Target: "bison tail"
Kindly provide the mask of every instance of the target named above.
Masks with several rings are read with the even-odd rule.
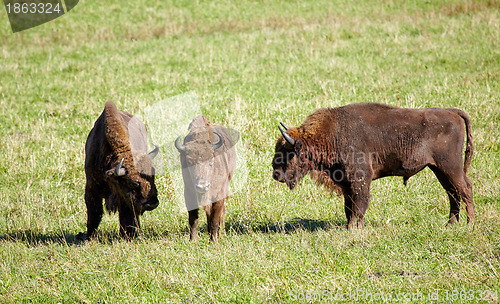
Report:
[[[466,146],[464,164],[464,173],[467,173],[469,167],[470,167],[474,150],[472,134],[471,124],[469,116],[463,111],[458,109],[453,109],[455,113],[456,113],[463,119],[465,123],[467,139]]]

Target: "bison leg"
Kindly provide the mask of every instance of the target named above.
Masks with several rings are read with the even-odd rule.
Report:
[[[225,210],[224,199],[222,199],[214,203],[213,203],[211,207],[205,209],[207,213],[207,220],[209,229],[210,239],[212,241],[217,241],[219,229],[221,224],[224,225],[224,216]]]
[[[472,196],[472,185],[466,176],[461,166],[457,166],[454,170],[448,170],[432,166],[431,169],[435,174],[441,184],[447,193],[450,201],[450,214],[448,224],[451,225],[459,221],[460,201],[463,200],[466,206],[467,217],[469,223],[475,223],[475,214]]]
[[[449,196],[450,206],[450,212],[448,224],[452,225],[459,221],[460,203],[460,198],[457,192],[452,190],[447,190],[448,198]]]
[[[198,238],[198,236],[196,228],[198,224],[198,209],[193,209],[195,210],[189,210],[188,213],[189,217],[190,235],[190,240],[197,240]]]
[[[127,204],[119,203],[118,209],[119,213],[120,231],[120,237],[132,238],[136,237],[139,229],[140,228],[140,224],[138,215],[132,207]]]
[[[102,218],[103,212],[102,198],[93,195],[94,192],[89,189],[85,189],[85,201],[87,209],[87,234],[86,239],[88,240],[94,237],[96,230],[100,223]]]
[[[354,228],[355,224],[355,219],[353,211],[353,202],[350,196],[345,193],[344,192],[345,208],[345,212],[348,224],[348,230],[350,230]]]
[[[351,230],[355,228],[364,228],[364,215],[369,205],[370,193],[370,183],[366,181],[360,182],[353,182],[348,188],[344,189],[345,206],[345,210],[348,223],[348,230]]]
[[[475,210],[473,202],[472,189],[472,184],[464,173],[464,179],[466,183],[466,186],[463,190],[462,197],[466,205],[466,209],[468,221],[468,223],[474,224],[475,222]]]

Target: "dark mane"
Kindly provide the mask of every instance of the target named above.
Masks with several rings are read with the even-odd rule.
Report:
[[[309,115],[301,126],[297,128],[291,128],[286,132],[294,138],[300,138],[301,142],[302,154],[300,156],[302,161],[309,162],[311,167],[310,169],[313,170],[322,165],[327,166],[333,166],[337,161],[337,156],[334,152],[338,139],[334,136],[339,122],[339,120],[335,118],[341,115],[342,110],[329,108],[322,108]]]

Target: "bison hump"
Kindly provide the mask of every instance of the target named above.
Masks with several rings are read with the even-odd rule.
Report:
[[[128,137],[128,133],[122,116],[112,101],[107,101],[105,107],[104,114],[105,136],[113,151],[117,153],[124,153],[131,150],[130,143]]]

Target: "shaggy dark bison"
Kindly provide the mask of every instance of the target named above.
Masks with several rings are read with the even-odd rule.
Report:
[[[198,207],[203,207],[207,216],[208,228],[211,241],[217,241],[219,227],[224,225],[224,218],[225,208],[224,201],[229,194],[229,183],[236,167],[236,155],[233,140],[228,129],[210,122],[206,117],[199,115],[193,119],[189,127],[189,132],[181,144],[181,135],[176,139],[175,146],[180,154],[184,187],[184,196],[189,215],[190,236],[191,240],[198,239],[196,228],[198,223]]]
[[[107,101],[102,113],[95,123],[88,136],[85,147],[85,170],[86,176],[85,201],[87,208],[87,239],[93,237],[101,220],[103,212],[102,198],[105,200],[106,209],[110,212],[119,212],[120,236],[135,237],[140,226],[138,217],[145,211],[155,209],[158,205],[157,192],[154,181],[154,169],[152,165],[152,160],[159,151],[158,147],[148,154],[147,149],[147,133],[146,126],[134,116],[126,112],[118,110],[112,101]]]
[[[363,227],[363,218],[369,204],[371,181],[386,176],[403,176],[405,185],[410,177],[427,167],[433,171],[449,196],[450,204],[449,225],[459,221],[460,200],[465,202],[468,221],[474,223],[475,217],[471,184],[466,175],[472,159],[473,147],[470,120],[466,113],[458,109],[449,108],[407,109],[372,103],[360,103],[334,108],[323,108],[309,115],[300,127],[287,128],[278,126],[282,135],[277,141],[273,163],[273,178],[293,189],[301,178],[309,172],[315,180],[343,193],[345,201],[345,211],[348,223],[348,229]],[[462,156],[465,134],[467,141],[464,161]]]

